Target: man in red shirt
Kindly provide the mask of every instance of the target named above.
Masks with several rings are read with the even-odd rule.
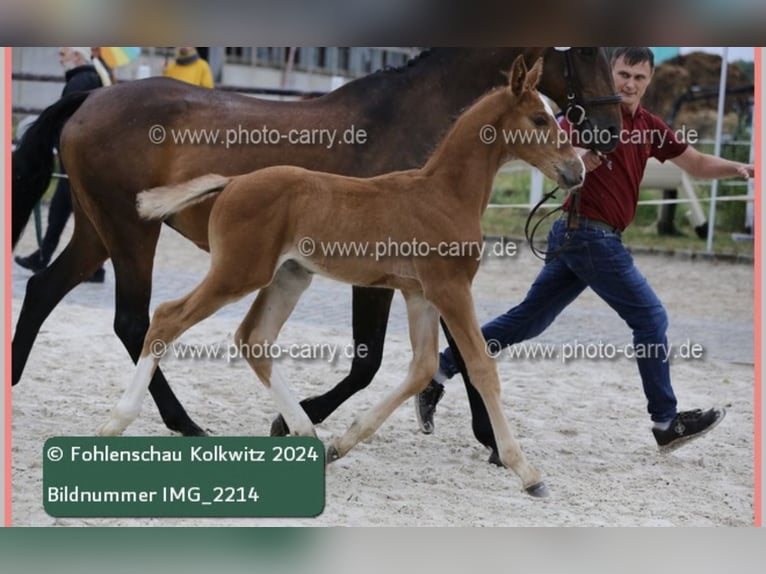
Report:
[[[549,256],[522,303],[482,327],[484,338],[498,348],[487,349],[495,354],[503,348],[532,338],[543,332],[563,310],[589,286],[621,316],[632,330],[635,353],[656,441],[661,451],[672,450],[714,428],[726,414],[723,408],[677,412],[667,359],[667,315],[659,299],[637,268],[621,240],[621,232],[634,220],[640,186],[648,157],[671,161],[696,178],[753,177],[755,167],[701,153],[679,140],[662,120],[642,108],[640,102],[651,80],[654,67],[653,54],[649,48],[618,48],[611,58],[615,86],[621,98],[623,128],[617,149],[606,157],[585,149],[581,153],[588,174],[579,193],[579,205],[574,205],[571,197],[565,204],[565,215],[555,222],[548,238]],[[433,432],[433,413],[444,391],[443,382],[458,373],[454,355],[448,347],[440,356],[440,368],[427,388],[416,397],[416,413],[423,433]],[[480,437],[476,436],[494,451],[490,461],[495,461],[496,447],[493,436]],[[474,428],[476,433],[478,416],[474,411]]]

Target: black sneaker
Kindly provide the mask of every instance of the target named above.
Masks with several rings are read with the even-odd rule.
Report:
[[[25,257],[17,256],[15,258],[16,263],[22,267],[32,271],[35,273],[42,271],[47,267],[46,262],[43,260],[39,250]]]
[[[678,413],[671,422],[668,430],[651,429],[661,452],[669,452],[674,450],[688,442],[705,434],[717,426],[725,416],[726,412],[724,408],[712,408],[704,412],[700,409]]]
[[[415,405],[416,417],[421,430],[425,434],[431,434],[434,430],[433,418],[437,404],[444,394],[444,385],[431,380],[428,386],[420,393],[415,396]]]

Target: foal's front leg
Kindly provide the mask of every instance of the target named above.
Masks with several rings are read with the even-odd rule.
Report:
[[[410,338],[413,354],[405,381],[386,396],[383,400],[361,415],[354,421],[345,434],[334,441],[327,451],[327,461],[331,462],[345,455],[353,446],[371,436],[399,405],[425,388],[437,367],[438,347],[438,313],[431,303],[426,300],[421,292],[404,293],[407,308]]]
[[[539,472],[529,463],[514,436],[509,423],[503,411],[500,396],[500,385],[496,365],[487,353],[486,344],[476,317],[469,282],[461,285],[438,285],[430,294],[431,299],[438,308],[464,359],[470,378],[485,404],[497,443],[499,456],[504,466],[511,468],[520,478],[527,493],[536,497],[546,497],[548,492]]]

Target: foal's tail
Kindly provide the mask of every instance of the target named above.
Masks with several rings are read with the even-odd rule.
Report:
[[[79,108],[88,96],[90,92],[75,92],[61,99],[44,110],[25,132],[12,156],[12,245],[15,246],[35,206],[48,188],[53,170],[54,157],[53,148],[57,145],[63,125]]]
[[[188,207],[204,200],[209,194],[221,191],[229,182],[232,178],[214,174],[208,174],[183,183],[153,188],[138,194],[137,201],[138,214],[145,219],[163,219]]]

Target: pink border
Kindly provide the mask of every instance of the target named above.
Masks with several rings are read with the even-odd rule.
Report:
[[[11,171],[11,151],[10,147],[12,126],[11,113],[11,48],[2,48],[5,64],[5,120],[6,154],[4,158],[5,164],[5,242],[6,246],[4,266],[5,270],[5,331],[6,335],[5,346],[5,439],[4,443],[5,453],[4,459],[5,469],[5,526],[11,526],[12,521],[11,498],[11,449],[12,445],[11,432],[12,395],[11,390],[11,316],[12,312],[11,273],[11,188],[12,184]]]
[[[755,171],[754,226],[754,258],[755,288],[754,292],[755,328],[754,350],[755,362],[754,409],[755,429],[754,452],[754,507],[755,511],[754,522],[756,527],[762,526],[762,387],[761,349],[762,345],[762,309],[761,305],[762,289],[761,271],[762,257],[762,239],[761,216],[762,212],[761,191],[763,183],[762,148],[763,95],[762,90],[762,48],[755,48],[755,95],[754,118]]]
[[[762,48],[755,47],[755,100],[753,125],[755,130],[755,188],[754,211],[755,215],[754,234],[754,271],[755,275],[754,304],[755,316],[754,335],[754,354],[755,358],[754,389],[754,526],[762,527],[762,382],[761,357],[762,338],[761,302],[762,288],[761,273],[762,251],[762,234],[760,219],[762,213],[761,192],[763,181],[762,164],[762,85]],[[10,527],[12,523],[11,490],[12,447],[11,338],[12,293],[11,274],[11,191],[12,187],[10,137],[12,132],[11,99],[11,75],[12,57],[11,48],[0,48],[5,62],[5,81],[4,100],[6,144],[5,169],[5,227],[6,249],[4,255],[5,283],[5,367],[5,438],[4,442],[5,504],[4,525]]]

